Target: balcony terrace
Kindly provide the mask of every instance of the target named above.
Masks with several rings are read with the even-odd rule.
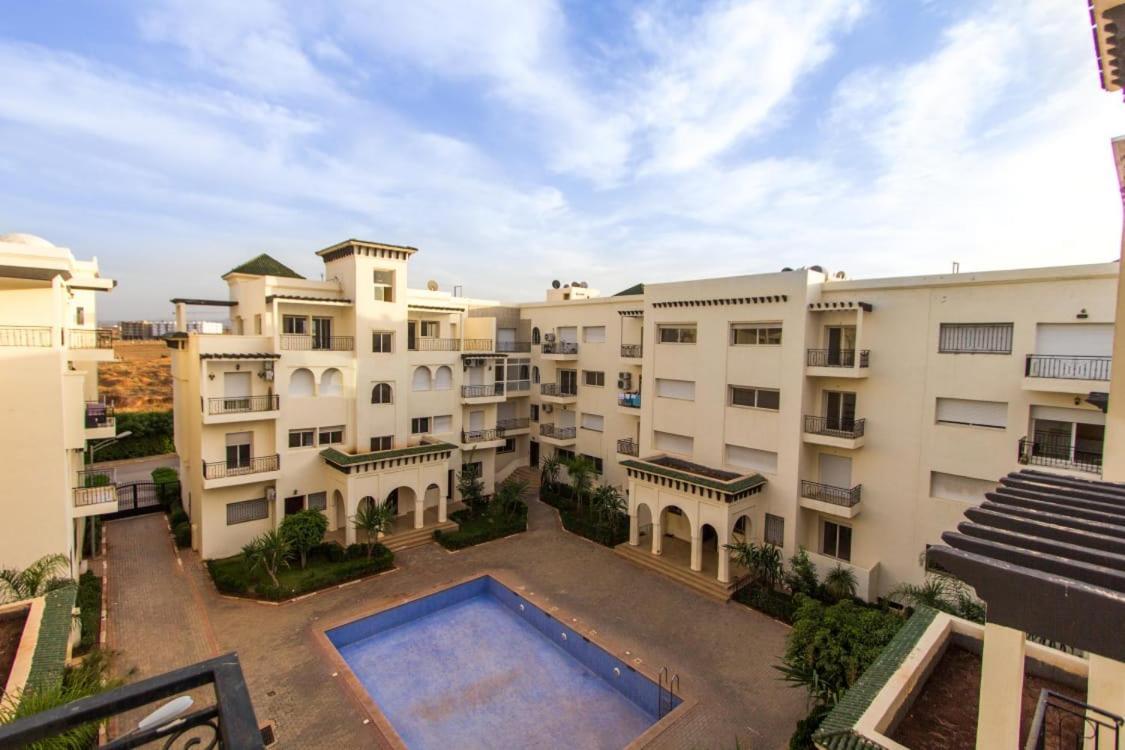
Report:
[[[274,419],[279,416],[280,398],[278,394],[266,394],[261,395],[234,397],[217,397],[207,398],[204,419],[204,424],[217,424],[251,420]]]
[[[557,427],[553,422],[539,425],[539,435],[541,442],[553,445],[564,447],[573,445],[576,441],[576,427],[572,426],[566,427]]]
[[[503,446],[507,440],[503,430],[496,428],[474,430],[462,430],[461,435],[461,446],[463,450],[495,448]]]
[[[864,443],[865,429],[865,419],[846,419],[813,415],[804,415],[803,440],[807,443],[847,449],[855,449],[861,447]]]
[[[1101,476],[1103,457],[1101,446],[1096,446],[1096,449],[1078,449],[1068,440],[1061,440],[1049,433],[1038,433],[1031,437],[1020,438],[1017,459],[1020,464],[1038,466],[1056,470],[1084,472]]]
[[[862,492],[862,484],[849,488],[835,486],[807,480],[800,480],[800,506],[808,509],[844,518],[852,518],[859,514]]]
[[[0,325],[0,347],[46,348],[52,346],[52,328],[47,326],[26,326]]]
[[[203,462],[202,467],[204,482],[204,489],[209,489],[271,480],[278,477],[280,469],[280,457],[277,453],[271,455],[252,457],[245,461],[229,462],[230,461]]]
[[[576,359],[578,355],[578,345],[576,342],[562,341],[544,341],[541,346],[540,353],[543,359],[559,361]]]
[[[842,349],[808,349],[806,356],[806,374],[811,377],[864,378],[868,376],[870,354],[869,350]]]
[[[327,336],[292,334],[282,334],[280,338],[280,348],[284,351],[330,351],[351,352],[355,350],[355,341],[353,336]]]
[[[116,433],[115,410],[113,405],[102,402],[86,402],[84,418],[85,439],[90,440],[108,439],[114,437]]]
[[[468,404],[481,404],[502,402],[505,398],[505,386],[504,382],[496,382],[491,384],[469,385],[463,385],[461,389],[461,398],[463,403]]]
[[[541,383],[540,388],[541,400],[546,403],[569,404],[575,403],[577,399],[577,389],[572,387],[567,387],[557,383]]]
[[[1047,355],[1030,354],[1025,357],[1025,370],[1022,386],[1024,390],[1065,393],[1084,394],[1094,391],[1107,391],[1111,374],[1112,356]]]
[[[77,482],[73,492],[74,498],[74,517],[83,517],[118,512],[118,501],[115,470],[108,470],[91,470],[78,472]]]
[[[631,358],[638,359],[643,357],[643,346],[640,344],[622,344],[620,348],[620,356],[623,358]]]

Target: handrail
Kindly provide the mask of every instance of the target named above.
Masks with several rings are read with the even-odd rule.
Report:
[[[1019,463],[1026,465],[1036,465],[1085,471],[1098,474],[1102,473],[1103,453],[1077,450],[1068,440],[1060,440],[1047,433],[1038,433],[1033,437],[1022,437],[1019,441],[1017,459]]]
[[[527,417],[516,417],[514,418],[498,419],[497,424],[497,428],[502,431],[505,430],[512,430],[529,428],[531,420]]]
[[[641,393],[638,391],[622,391],[624,392],[619,392],[617,400],[619,406],[630,408],[641,408]]]
[[[541,346],[541,354],[577,354],[578,350],[578,346],[577,342],[560,341],[554,342],[543,342]]]
[[[492,384],[482,385],[463,385],[461,391],[462,397],[469,398],[503,396],[505,392],[504,382],[496,382]]]
[[[492,339],[488,338],[466,338],[462,340],[461,350],[467,352],[492,352]]]
[[[408,351],[459,351],[461,347],[461,339],[455,338],[416,337],[412,343],[408,346]]]
[[[564,389],[560,384],[554,383],[541,383],[540,391],[542,395],[556,397],[575,397],[577,394],[576,386],[574,390]]]
[[[205,479],[217,479],[279,470],[280,459],[278,454],[251,458],[247,464],[236,463],[232,465],[228,461],[214,462],[203,462],[203,474]]]
[[[1108,381],[1111,375],[1112,356],[1051,355],[1027,354],[1025,361],[1025,377],[1064,379],[1074,379]]]
[[[620,350],[621,357],[628,358],[641,358],[643,355],[643,344],[622,344]]]
[[[861,494],[862,484],[847,488],[815,482],[808,480],[801,480],[801,497],[824,502],[844,507],[853,507],[861,502]]]
[[[853,439],[864,436],[865,428],[865,419],[850,419],[812,415],[804,415],[804,431],[807,433],[827,436]]]
[[[1048,747],[1081,747],[1086,740],[1085,747],[1101,748],[1103,736],[1108,740],[1104,746],[1108,749],[1117,750],[1120,746],[1120,740],[1125,719],[1121,716],[1044,688],[1040,692],[1023,750],[1044,750]],[[1053,709],[1058,715],[1054,721],[1048,721],[1047,713]],[[1064,742],[1064,732],[1074,743]]]
[[[497,341],[495,351],[502,353],[521,353],[530,352],[531,344],[529,341]]]
[[[868,367],[870,350],[838,349],[808,349],[806,363],[810,367],[841,367],[852,368],[856,367],[858,350],[858,367],[863,368]]]
[[[105,328],[97,328],[89,329],[73,328],[67,330],[67,342],[70,349],[113,349],[113,333],[111,329]]]
[[[503,430],[495,428],[486,428],[488,429],[468,430],[461,431],[461,443],[473,443],[504,439]]]
[[[540,424],[539,432],[541,437],[550,437],[555,439],[566,440],[572,439],[576,437],[576,427],[557,427],[551,422],[546,424]]]
[[[84,423],[87,429],[101,428],[115,425],[115,410],[114,405],[98,401],[99,402],[86,402]]]
[[[633,438],[626,438],[624,439],[618,439],[616,449],[618,453],[634,456],[635,457],[639,455],[639,445]]]
[[[236,397],[214,397],[208,399],[208,413],[212,415],[239,413],[246,413],[279,410],[279,394],[264,395]]]
[[[280,340],[281,349],[289,351],[354,351],[354,336],[322,336],[306,334],[282,334]]]
[[[51,347],[52,328],[44,326],[20,326],[0,325],[0,347]]]

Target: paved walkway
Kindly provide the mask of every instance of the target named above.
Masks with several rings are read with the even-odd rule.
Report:
[[[522,580],[541,604],[556,606],[597,631],[599,637],[619,651],[628,650],[655,672],[663,665],[680,674],[682,694],[698,700],[698,705],[651,746],[657,748],[730,749],[738,739],[742,748],[784,748],[798,718],[804,715],[804,694],[779,680],[773,667],[783,650],[786,627],[741,605],[711,601],[671,581],[637,567],[608,549],[562,531],[555,510],[531,499],[528,532],[450,554],[433,543],[398,554],[395,571],[279,606],[220,597],[210,584],[201,562],[193,554],[184,555],[184,574],[175,567],[162,517],[153,516],[111,524],[111,597],[118,602],[110,615],[115,621],[123,614],[132,621],[110,626],[128,630],[128,637],[111,641],[138,669],[162,671],[210,654],[205,623],[212,622],[220,651],[238,651],[260,722],[274,721],[279,748],[378,747],[377,735],[312,636],[332,620],[362,616],[389,600],[488,570]],[[202,604],[196,604],[185,581],[190,577],[201,594]],[[114,540],[121,550],[137,550],[115,565]],[[134,581],[134,587],[120,583],[120,576]]]

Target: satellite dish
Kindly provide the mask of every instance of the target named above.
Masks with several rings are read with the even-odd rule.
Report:
[[[436,280],[432,280],[427,281],[427,289],[430,291],[438,291],[439,286]]]
[[[582,285],[577,281],[572,281],[570,285],[572,287],[579,287]]]
[[[586,281],[582,281],[581,283],[581,287],[584,288],[588,288],[588,284]]]
[[[559,280],[553,280],[551,284],[552,288],[556,289],[560,289],[561,284]]]

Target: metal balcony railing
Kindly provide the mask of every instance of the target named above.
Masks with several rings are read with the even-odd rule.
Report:
[[[504,439],[503,431],[495,428],[487,428],[489,429],[471,430],[463,430],[461,433],[461,443],[475,443],[495,440]]]
[[[541,383],[540,393],[545,396],[560,397],[575,397],[577,394],[575,386],[566,387],[556,383]]]
[[[1105,748],[1109,750],[1116,750],[1121,747],[1121,739],[1125,725],[1125,718],[1088,704],[1044,688],[1040,693],[1024,746],[1024,750],[1046,750],[1050,748]]]
[[[562,341],[548,342],[542,342],[541,351],[542,354],[577,354],[579,345],[575,342]]]
[[[857,485],[851,488],[844,488],[801,479],[801,497],[824,502],[844,507],[853,507],[860,502],[862,485]]]
[[[279,395],[265,395],[242,397],[220,397],[208,399],[208,413],[214,415],[270,411],[279,410]]]
[[[74,500],[76,508],[90,505],[116,501],[116,486],[115,471],[111,469],[106,470],[93,470],[79,471],[77,475],[77,481],[74,491]]]
[[[461,339],[457,338],[448,338],[418,337],[408,344],[408,351],[459,351],[461,348]]]
[[[462,397],[471,398],[502,396],[505,394],[504,382],[496,382],[496,383],[484,385],[463,385],[461,391]]]
[[[461,350],[467,352],[492,352],[492,339],[482,338],[464,338],[462,342]]]
[[[1075,470],[1099,474],[1102,470],[1103,454],[1101,450],[1077,450],[1069,440],[1063,440],[1049,433],[1038,433],[1032,437],[1024,437],[1019,440],[1018,459],[1019,463],[1027,465],[1036,465]]]
[[[0,325],[0,347],[51,347],[52,331],[51,327],[31,326],[18,326]]]
[[[548,437],[561,440],[567,440],[576,438],[576,427],[557,427],[552,423],[540,424],[539,432],[541,437]]]
[[[1106,356],[1039,355],[1031,354],[1026,356],[1025,365],[1025,376],[1035,378],[1076,379],[1106,381],[1110,380],[1112,357]]]
[[[279,470],[280,461],[278,453],[266,456],[250,458],[247,462],[203,462],[203,474],[205,479],[217,479]]]
[[[836,417],[829,417],[810,415],[804,415],[804,432],[812,434],[850,439],[858,438],[864,436],[865,419],[847,419]]]
[[[858,367],[863,368],[868,367],[869,357],[869,350],[839,349],[808,349],[807,354],[807,366],[814,367],[838,367],[855,368],[858,354]]]
[[[638,391],[627,391],[618,393],[618,405],[622,407],[633,408],[639,409],[641,406],[641,393]]]
[[[113,343],[112,329],[69,329],[67,335],[69,349],[112,349]]]
[[[327,336],[292,334],[282,334],[280,340],[281,349],[288,351],[354,351],[354,336]]]
[[[643,348],[641,344],[622,344],[620,350],[621,357],[626,358],[641,358],[643,355]]]
[[[85,409],[85,427],[88,429],[110,427],[115,425],[115,410],[113,405],[102,402],[86,402]]]
[[[514,418],[498,419],[497,424],[497,429],[501,431],[524,429],[529,428],[530,422],[529,417],[518,417]]]
[[[499,353],[525,353],[530,352],[531,345],[529,341],[497,341],[495,351]]]
[[[633,456],[635,457],[639,455],[639,444],[631,438],[617,440],[617,453]]]

